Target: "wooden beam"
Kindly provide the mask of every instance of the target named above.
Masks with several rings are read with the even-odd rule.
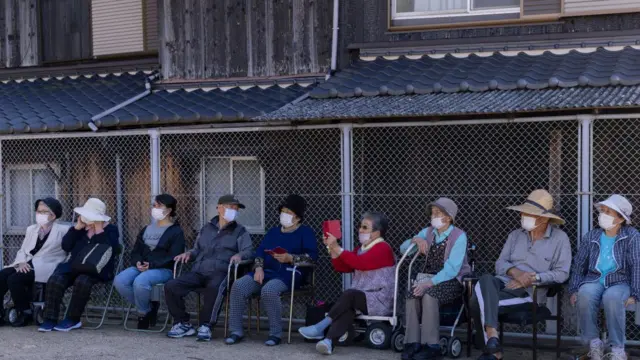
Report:
[[[19,34],[19,54],[21,61],[20,66],[39,66],[41,61],[40,40],[40,24],[38,2],[37,0],[19,0],[18,15],[19,22],[17,26]]]
[[[4,0],[5,12],[5,67],[17,67],[20,63],[19,40],[19,35],[17,26],[18,22],[17,14],[18,6],[18,0]]]

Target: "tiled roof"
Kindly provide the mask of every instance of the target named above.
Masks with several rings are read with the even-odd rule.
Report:
[[[563,55],[547,51],[539,55],[531,55],[520,53],[514,56],[508,56],[498,53],[488,56],[469,55],[461,58],[454,55],[436,56],[398,57],[392,61],[379,56],[372,61],[360,60],[347,69],[338,73],[326,83],[320,85],[311,92],[311,97],[317,99],[383,96],[387,95],[396,96],[419,94],[469,92],[484,92],[498,90],[533,90],[587,86],[594,87],[622,85],[628,86],[640,84],[640,51],[629,46],[617,51],[612,51],[600,48],[594,51],[583,53],[575,49]]]
[[[9,81],[0,82],[0,134],[88,130],[88,123],[92,117],[144,91],[146,74],[140,72],[136,73],[111,74],[104,76],[80,76]],[[252,87],[247,89],[235,88],[224,91],[217,89],[209,91],[200,90],[188,91],[156,90],[149,95],[95,122],[100,127],[127,127],[143,125],[184,124],[190,123],[243,120],[268,113],[292,101],[306,92],[306,89],[298,85],[292,85],[287,87],[275,86],[266,88]]]

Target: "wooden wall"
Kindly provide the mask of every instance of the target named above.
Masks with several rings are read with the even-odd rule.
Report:
[[[159,0],[160,36],[160,60],[165,78],[184,78],[189,79],[231,77],[286,75],[326,72],[330,65],[332,22],[332,1],[322,0],[219,0],[215,1],[199,0]]]
[[[38,0],[4,0],[0,5],[0,67],[30,66],[39,65],[41,57],[40,51],[39,4]]]
[[[60,62],[87,59],[91,58],[92,52],[91,29],[91,1],[87,0],[39,0],[41,8],[42,46],[42,58],[43,62]]]

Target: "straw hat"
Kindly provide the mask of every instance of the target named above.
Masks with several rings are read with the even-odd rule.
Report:
[[[532,192],[527,198],[527,200],[522,205],[507,207],[508,210],[518,211],[519,212],[537,216],[550,218],[550,222],[557,224],[562,225],[566,222],[560,217],[553,213],[553,197],[545,190],[539,189]]]
[[[106,207],[105,203],[98,199],[94,198],[89,198],[86,202],[83,207],[77,207],[73,211],[80,215],[85,217],[89,221],[99,221],[108,222],[111,218],[108,216],[106,216]]]

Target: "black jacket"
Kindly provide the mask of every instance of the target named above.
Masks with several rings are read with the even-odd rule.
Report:
[[[112,224],[108,224],[102,233],[94,235],[90,240],[87,236],[87,230],[77,230],[72,226],[62,240],[61,246],[69,255],[66,261],[58,265],[54,273],[68,273],[72,272],[71,265],[78,254],[84,247],[100,243],[110,245],[113,249],[113,253],[112,257],[100,274],[101,281],[108,281],[114,277],[114,269],[116,261],[122,250],[119,240],[119,235],[118,228]]]
[[[131,265],[135,266],[137,262],[149,262],[149,269],[162,268],[173,269],[173,258],[185,251],[185,242],[183,230],[178,224],[174,224],[165,230],[156,247],[152,251],[144,242],[143,237],[146,227],[141,230],[137,237],[137,239],[131,254]]]

